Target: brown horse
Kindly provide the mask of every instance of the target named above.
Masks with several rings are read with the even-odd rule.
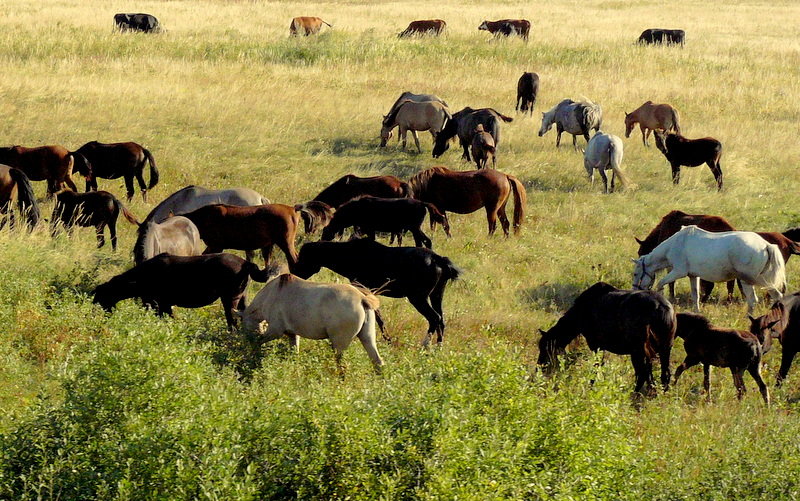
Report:
[[[0,214],[9,214],[13,225],[13,213],[10,212],[13,201],[16,199],[20,215],[26,218],[30,230],[37,225],[40,218],[40,211],[30,182],[26,175],[20,170],[15,168],[4,165],[0,165]],[[4,227],[6,220],[4,216],[0,222],[0,228]]]
[[[63,225],[70,233],[74,226],[86,227],[95,226],[99,249],[105,244],[104,229],[108,225],[113,251],[117,248],[116,222],[120,213],[132,224],[138,226],[139,222],[122,204],[119,200],[110,193],[105,191],[99,191],[80,194],[66,189],[56,195],[56,203],[51,219],[51,226],[54,232],[59,224]]]
[[[17,168],[24,172],[31,181],[39,181],[46,180],[48,187],[47,192],[49,197],[62,189],[64,184],[74,191],[78,191],[77,187],[72,178],[73,168],[75,164],[74,155],[62,146],[55,145],[30,148],[19,146],[0,148],[0,163]],[[77,169],[79,173],[90,179],[92,174],[84,162],[79,162]]]
[[[647,101],[637,109],[630,113],[625,112],[625,125],[626,129],[625,136],[628,139],[636,123],[638,123],[642,134],[642,139],[645,146],[649,146],[647,140],[653,130],[673,131],[679,134],[681,133],[678,117],[678,112],[670,104],[655,104],[651,101]]]
[[[322,202],[335,209],[355,198],[366,195],[382,198],[404,198],[409,196],[410,190],[409,185],[394,176],[359,177],[351,174],[342,177],[320,192],[313,200]]]
[[[765,345],[773,337],[780,340],[782,348],[782,359],[775,386],[780,386],[788,374],[793,360],[800,349],[800,293],[796,292],[785,296],[774,304],[768,313],[758,318],[750,318],[751,323],[750,332],[765,340]]]
[[[134,178],[138,181],[143,200],[147,201],[146,195],[148,190],[153,188],[159,182],[159,174],[154,157],[146,148],[134,142],[112,143],[100,143],[95,140],[82,145],[76,152],[82,156],[76,156],[76,168],[81,168],[83,159],[87,161],[92,174],[86,181],[86,191],[98,189],[96,178],[115,179],[123,176],[126,186],[128,203],[132,200],[134,193]],[[144,167],[148,162],[150,179],[149,184],[145,184],[143,175]]]
[[[432,167],[417,174],[409,180],[414,198],[434,205],[447,219],[446,211],[462,214],[469,214],[482,208],[486,209],[489,236],[493,234],[499,217],[505,237],[509,235],[509,223],[505,210],[509,197],[513,192],[514,200],[514,215],[513,226],[515,235],[519,232],[523,220],[526,200],[526,192],[522,183],[515,177],[493,169],[483,169],[461,172],[451,170],[445,167]]]
[[[269,204],[257,206],[242,207],[215,203],[181,215],[191,220],[198,228],[201,238],[207,246],[203,254],[219,253],[226,249],[235,249],[249,251],[260,249],[266,265],[268,267],[273,245],[277,245],[285,255],[290,269],[293,270],[297,260],[297,253],[294,243],[300,220],[300,213],[291,206],[280,204]]]

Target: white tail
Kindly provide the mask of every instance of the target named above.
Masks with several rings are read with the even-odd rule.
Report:
[[[608,148],[608,155],[612,170],[616,176],[620,181],[622,183],[623,187],[627,187],[630,183],[627,177],[623,172],[618,163],[615,153],[616,145],[615,147],[614,141],[610,140]]]
[[[768,260],[764,268],[758,278],[760,282],[759,285],[769,289],[773,289],[783,294],[786,289],[785,265],[783,257],[780,252],[779,248],[773,244],[767,244]]]

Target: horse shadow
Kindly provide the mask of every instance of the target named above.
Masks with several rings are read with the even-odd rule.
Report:
[[[90,296],[99,283],[97,277],[110,267],[124,265],[127,261],[124,257],[112,255],[106,256],[98,257],[90,268],[86,268],[76,267],[64,274],[57,275],[48,282],[49,290],[56,296],[61,296],[67,294],[85,295]]]
[[[568,309],[572,306],[574,299],[585,289],[585,285],[581,285],[574,283],[555,283],[543,282],[543,283],[531,288],[521,290],[519,293],[523,302],[524,303],[535,309],[542,309],[550,313],[560,313]]]

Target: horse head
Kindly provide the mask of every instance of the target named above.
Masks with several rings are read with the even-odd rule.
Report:
[[[381,139],[380,146],[381,148],[385,147],[388,141],[393,135],[393,126],[388,125],[384,124],[382,127],[380,135]]]
[[[537,136],[541,137],[551,129],[553,125],[555,113],[550,114],[546,113],[542,113],[542,124]]]
[[[556,369],[559,355],[564,353],[564,348],[558,346],[557,340],[556,325],[548,331],[539,330],[541,337],[538,344],[539,350],[539,354],[537,364],[543,368],[545,373],[549,375]]]
[[[632,114],[625,112],[625,128],[626,126],[625,137],[629,138],[632,131],[636,122],[636,121]]]
[[[663,132],[658,130],[654,130],[653,133],[657,147],[664,155],[668,155],[668,150],[666,140],[667,135]]]
[[[644,256],[638,259],[631,259],[634,263],[634,269],[633,273],[632,286],[634,290],[648,290],[652,288],[655,277],[655,273],[647,269]]]

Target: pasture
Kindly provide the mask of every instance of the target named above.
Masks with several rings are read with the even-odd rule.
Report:
[[[376,377],[360,346],[346,351],[347,376],[340,381],[328,345],[302,339],[297,357],[280,341],[266,345],[259,364],[236,335],[228,332],[218,303],[197,310],[177,309],[175,319],[157,317],[133,301],[122,301],[110,317],[91,303],[90,290],[131,266],[135,230],[120,223],[118,252],[97,248],[92,228],[51,237],[46,223],[32,233],[4,227],[0,237],[0,499],[793,499],[800,496],[800,368],[795,368],[780,390],[773,387],[781,358],[778,343],[765,356],[762,374],[772,393],[772,408],[766,409],[751,379],[741,403],[724,368],[711,378],[713,402],[705,404],[699,367],[682,374],[680,385],[634,409],[629,398],[633,372],[628,359],[607,354],[601,370],[584,344],[574,345],[560,372],[546,379],[536,366],[539,329],[549,329],[582,290],[599,280],[630,288],[637,243],[671,209],[725,216],[738,230],[777,231],[800,225],[797,133],[800,122],[800,32],[800,5],[791,1],[659,1],[440,2],[144,1],[138,3],[5,0],[0,20],[0,146],[60,144],[73,151],[88,141],[136,141],[154,153],[162,177],[155,189],[125,205],[141,220],[161,199],[190,183],[217,189],[241,186],[254,189],[276,203],[304,203],[343,174],[410,176],[433,165],[468,170],[455,143],[440,159],[432,159],[430,134],[420,133],[422,152],[400,151],[395,138],[379,150],[381,119],[402,90],[436,93],[456,112],[465,106],[494,108],[515,120],[502,124],[496,168],[520,179],[527,189],[526,219],[519,235],[487,237],[485,214],[449,215],[453,238],[432,231],[433,249],[463,269],[462,279],[449,285],[443,301],[447,330],[442,348],[421,352],[427,322],[403,299],[380,299],[392,346],[379,339],[384,375]],[[723,143],[724,189],[719,193],[708,167],[682,168],[681,184],[673,187],[669,164],[653,143],[645,149],[637,128],[625,142],[622,169],[636,186],[607,195],[587,180],[582,158],[566,139],[557,151],[554,131],[538,138],[542,114],[564,98],[584,96],[603,106],[604,132],[624,136],[624,115],[648,100],[672,104],[680,113],[682,133],[689,138],[712,136]],[[726,304],[721,283],[703,312],[715,326],[747,329],[746,304]],[[164,31],[153,35],[113,31],[113,14],[137,11],[156,14]],[[517,79],[526,70],[540,74],[539,93],[533,117],[514,113]],[[494,40],[477,25],[505,17],[531,20],[529,43],[516,38]],[[635,46],[642,29],[656,27],[685,29],[686,47]],[[446,19],[448,32],[440,38],[397,39],[410,20]],[[315,37],[288,37],[293,16],[318,16],[333,25]],[[786,264],[790,293],[800,288],[800,258]],[[691,310],[688,282],[678,281],[676,311]],[[124,181],[98,179],[99,186],[124,201]],[[684,359],[681,339],[672,351],[673,368]],[[326,270],[311,280],[344,282]],[[37,196],[45,197],[45,183],[35,182]],[[53,202],[43,203],[43,216],[50,217]],[[756,315],[767,310],[762,291]],[[249,301],[262,286],[250,283]]]

